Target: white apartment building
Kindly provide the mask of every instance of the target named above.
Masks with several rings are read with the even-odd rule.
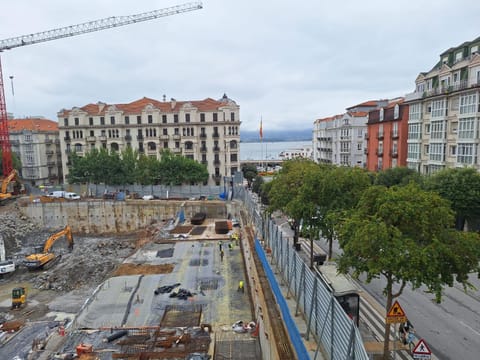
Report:
[[[443,168],[458,167],[473,167],[480,171],[480,164],[478,159],[480,139],[479,133],[480,129],[480,37],[474,40],[449,49],[440,55],[440,61],[428,72],[421,73],[417,76],[415,91],[406,95],[405,100],[409,105],[407,166],[423,174],[432,174]]]
[[[346,113],[325,118],[315,120],[313,134],[313,160],[318,163],[328,163],[338,165],[364,167],[366,164],[366,157],[365,153],[368,112],[387,105],[388,100],[376,100],[362,103],[348,108]]]
[[[60,145],[58,123],[54,121],[42,118],[36,117],[35,118],[17,119],[8,119],[9,137],[12,151],[20,159],[22,166],[20,173],[22,180],[32,185],[53,184],[58,184],[63,178],[62,174]]]
[[[208,184],[222,185],[225,177],[230,177],[240,170],[240,123],[239,106],[225,95],[220,100],[208,99],[197,101],[160,101],[146,97],[126,104],[107,104],[100,102],[57,112],[58,118],[62,153],[67,155],[62,158],[62,164],[64,179],[68,173],[68,154],[74,152],[82,156],[91,149],[104,147],[109,150],[121,151],[129,146],[145,155],[160,158],[161,149],[168,149],[174,153],[190,158],[206,165],[210,175]]]

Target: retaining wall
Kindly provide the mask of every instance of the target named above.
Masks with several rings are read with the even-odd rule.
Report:
[[[224,218],[228,216],[226,204],[222,201],[179,201],[153,200],[149,201],[141,200],[113,201],[103,200],[90,200],[86,201],[69,201],[54,203],[28,203],[23,209],[26,215],[40,226],[46,228],[58,228],[69,224],[74,232],[96,234],[118,232],[128,232],[142,229],[152,224],[176,218],[180,210],[184,211],[185,219],[190,219],[196,212],[205,212],[209,218]]]

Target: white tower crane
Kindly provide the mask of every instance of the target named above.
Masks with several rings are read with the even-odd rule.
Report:
[[[126,25],[155,19],[168,16],[201,9],[203,6],[201,2],[193,2],[143,13],[125,16],[111,17],[79,24],[12,38],[0,40],[0,52],[18,47],[64,38]],[[0,148],[2,151],[2,166],[4,176],[7,176],[13,170],[9,137],[7,116],[2,69],[0,60]]]

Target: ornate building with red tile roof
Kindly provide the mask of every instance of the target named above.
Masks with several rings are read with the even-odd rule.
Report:
[[[22,119],[10,119],[8,122],[9,134],[12,150],[20,160],[22,164],[20,172],[23,180],[33,185],[52,184],[57,184],[63,180],[62,170],[58,123],[44,118],[34,117]]]
[[[120,152],[129,146],[145,155],[160,158],[161,150],[168,149],[174,153],[190,158],[206,165],[210,175],[208,185],[222,185],[226,176],[230,177],[240,170],[240,123],[239,106],[225,95],[217,101],[211,98],[197,101],[160,101],[145,97],[127,104],[107,104],[100,102],[57,112],[62,152],[66,154],[62,163],[64,179],[68,173],[68,153],[75,152],[81,156],[93,148],[104,148]]]

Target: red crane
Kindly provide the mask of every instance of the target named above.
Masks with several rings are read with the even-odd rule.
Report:
[[[163,17],[204,8],[201,2],[192,2],[171,7],[133,15],[106,18],[70,26],[22,36],[0,40],[0,52],[17,47],[64,38],[126,25],[155,19]],[[4,176],[8,176],[13,169],[10,141],[9,137],[8,122],[4,89],[3,75],[0,60],[0,143],[2,154],[2,168]]]

